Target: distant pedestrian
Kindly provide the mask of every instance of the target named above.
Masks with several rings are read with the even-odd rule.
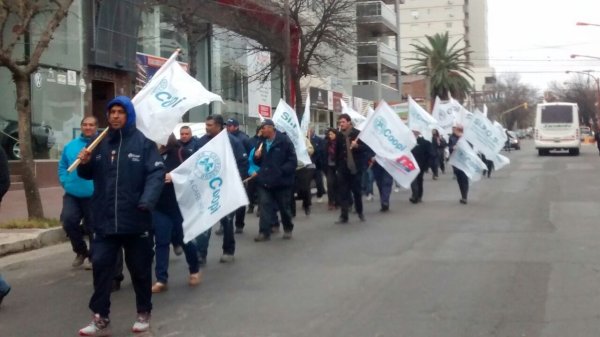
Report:
[[[318,136],[315,132],[314,128],[311,127],[309,130],[310,142],[314,150],[313,154],[311,156],[311,160],[315,166],[314,174],[312,178],[315,183],[317,203],[321,203],[324,201],[323,198],[326,192],[323,180],[324,171],[326,170],[326,141],[322,138]]]
[[[295,217],[296,213],[296,199],[301,200],[302,202],[302,207],[306,216],[310,215],[311,211],[312,201],[311,182],[314,175],[315,167],[314,161],[307,165],[300,161],[297,161],[297,166],[295,174],[295,179],[294,190],[292,194],[291,206],[292,216]],[[308,154],[311,157],[314,153],[314,148],[307,137],[304,138]],[[293,196],[297,194],[297,199]]]
[[[262,242],[270,240],[273,224],[277,222],[276,213],[279,210],[284,231],[283,239],[291,239],[294,226],[291,212],[290,201],[293,191],[297,161],[296,152],[293,144],[287,135],[276,130],[273,120],[267,119],[261,125],[263,140],[258,144],[253,156],[254,163],[260,168],[255,174],[258,188],[260,213],[259,224],[259,234],[254,238],[254,242]]]
[[[92,199],[93,228],[92,253],[94,292],[88,304],[94,315],[90,324],[78,331],[80,336],[95,336],[108,334],[111,289],[119,251],[125,249],[125,261],[130,273],[136,296],[137,318],[132,328],[132,332],[144,332],[149,330],[152,307],[152,264],[154,255],[153,246],[151,211],[154,207],[162,191],[165,173],[163,162],[159,154],[155,143],[144,136],[135,126],[136,116],[134,106],[128,97],[118,96],[107,104],[108,134],[93,151],[83,149],[79,156],[82,163],[78,168],[78,173],[82,178],[94,181],[94,193]]]
[[[0,206],[4,196],[7,192],[10,186],[10,175],[8,163],[8,159],[6,154],[2,148],[0,148]]]
[[[341,114],[338,118],[338,125],[340,129],[337,139],[336,148],[336,165],[338,189],[338,198],[341,208],[341,213],[339,218],[336,223],[341,224],[349,222],[349,209],[353,202],[360,221],[365,221],[361,192],[362,194],[362,177],[367,168],[368,163],[368,146],[358,139],[359,130],[353,127],[351,117],[347,114]]]
[[[336,209],[339,205],[337,194],[338,190],[337,183],[336,160],[337,160],[337,137],[338,133],[336,129],[331,128],[326,131],[326,171],[327,185],[328,205],[328,209],[332,210]]]
[[[430,164],[434,158],[435,155],[431,142],[425,139],[421,133],[413,130],[415,136],[418,144],[412,149],[412,153],[420,169],[420,172],[411,184],[412,195],[409,201],[416,204],[422,201],[424,191],[423,182],[425,173],[429,168]]]
[[[453,171],[457,181],[461,195],[460,204],[467,204],[467,201],[469,189],[469,179],[465,172],[454,166],[453,167]],[[458,125],[453,128],[453,132],[449,140],[449,150],[451,154],[454,150],[454,148],[463,134],[463,126]]]
[[[92,228],[92,218],[90,201],[94,190],[92,181],[84,179],[78,176],[77,172],[68,173],[68,169],[78,158],[78,156],[82,149],[89,145],[91,139],[97,135],[97,119],[91,115],[83,118],[80,125],[81,129],[81,135],[66,144],[63,150],[61,158],[58,164],[58,178],[65,192],[63,196],[63,207],[60,217],[64,230],[70,241],[72,249],[76,256],[72,264],[73,267],[79,267],[86,261],[86,269],[91,269],[91,263],[89,260],[89,250],[84,239],[84,234],[91,238]]]
[[[431,142],[433,147],[434,153],[434,157],[432,160],[431,167],[433,175],[433,180],[437,180],[439,176],[439,172],[440,170],[444,175],[445,171],[445,150],[447,146],[447,142],[444,139],[439,133],[438,129],[434,129],[432,132],[432,140]]]

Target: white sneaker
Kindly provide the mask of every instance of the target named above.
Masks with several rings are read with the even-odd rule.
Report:
[[[316,199],[316,202],[318,203],[322,203],[324,202],[324,198],[323,196],[321,197]]]
[[[83,268],[86,270],[92,270],[93,268],[91,261],[88,257],[83,264]]]
[[[373,199],[373,194],[368,194],[366,198],[367,201],[372,201]]]
[[[108,326],[110,322],[108,318],[102,318],[99,314],[95,314],[91,323],[87,326],[79,330],[79,336],[110,336],[111,334],[110,330]]]
[[[134,323],[133,327],[132,328],[132,332],[136,333],[149,331],[150,327],[150,313],[138,313],[137,319]]]
[[[400,191],[401,190],[397,187],[395,187],[394,190],[395,193],[399,193]]]

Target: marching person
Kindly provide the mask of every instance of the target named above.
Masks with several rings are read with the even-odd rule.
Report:
[[[156,283],[152,287],[152,293],[159,293],[167,290],[168,279],[169,255],[169,247],[172,240],[173,233],[183,232],[182,226],[183,222],[183,218],[178,205],[173,184],[172,184],[170,172],[176,168],[187,159],[187,153],[177,142],[173,133],[169,138],[166,146],[162,146],[160,150],[167,172],[165,176],[163,189],[155,208],[152,212],[155,239],[156,243],[155,248],[156,253],[155,268]],[[188,284],[193,287],[201,283],[201,274],[199,268],[199,264],[196,247],[192,240],[186,244],[183,244],[183,250],[188,265],[189,273]]]
[[[132,327],[133,332],[149,331],[152,306],[152,265],[154,253],[153,248],[151,211],[159,198],[164,182],[165,171],[163,161],[159,154],[155,143],[144,136],[135,126],[136,116],[134,107],[129,97],[117,96],[107,104],[108,134],[92,152],[84,148],[79,155],[82,164],[78,167],[78,173],[82,178],[93,180],[94,188],[91,204],[93,219],[92,259],[94,286],[94,292],[88,304],[94,315],[90,324],[78,331],[80,336],[94,336],[109,334],[110,295],[118,252],[123,248],[125,252],[125,261],[130,273],[136,296],[137,318]]]
[[[193,135],[191,128],[185,125],[180,128],[180,137],[178,142],[185,154],[186,158],[190,156],[194,153],[199,149],[198,141],[197,137]]]
[[[328,207],[329,210],[334,210],[339,206],[339,202],[337,196],[338,189],[337,184],[336,162],[337,154],[336,152],[337,148],[337,137],[338,133],[336,129],[332,128],[329,128],[326,133],[326,169],[327,185]]]
[[[336,148],[336,164],[338,191],[338,198],[341,208],[341,213],[339,218],[335,223],[342,224],[347,223],[349,219],[349,210],[353,200],[357,214],[361,221],[365,221],[361,192],[362,192],[362,177],[367,168],[367,158],[368,146],[357,138],[360,131],[353,127],[349,114],[341,114],[338,118],[338,125],[340,129],[337,139]]]
[[[447,144],[443,137],[439,133],[438,129],[432,129],[432,144],[434,152],[434,157],[431,164],[431,167],[433,175],[433,180],[437,180],[439,176],[439,172],[441,169],[442,174],[445,174],[445,155],[444,155]]]
[[[469,181],[468,177],[465,172],[454,166],[452,166],[453,170],[455,176],[460,190],[461,195],[460,204],[467,204],[467,201],[469,189]],[[454,152],[454,148],[463,134],[463,128],[460,124],[452,128],[453,132],[449,139],[448,145],[450,153]]]
[[[380,206],[381,204],[380,212],[388,212],[390,204],[390,197],[394,181],[392,176],[373,158],[372,161],[371,168],[377,187],[379,191],[380,199]]]
[[[326,147],[325,140],[316,134],[312,126],[309,130],[309,137],[311,145],[314,151],[311,156],[311,160],[315,166],[314,174],[312,178],[315,182],[315,186],[317,190],[316,196],[317,198],[317,203],[323,203],[323,197],[326,193],[323,181],[323,176],[325,168],[326,162]]]
[[[229,118],[226,122],[226,127],[229,134],[234,136],[242,145],[247,155],[252,150],[252,145],[250,139],[246,133],[242,132],[239,128],[239,122],[233,118]],[[235,229],[235,233],[239,234],[243,233],[243,230],[245,226],[245,220],[246,206],[242,206],[235,211],[234,221]],[[248,177],[247,172],[248,171],[244,171],[242,178],[243,180]],[[248,185],[246,185],[246,192],[250,200]],[[215,234],[219,234],[218,230]]]
[[[435,156],[431,142],[425,139],[419,131],[413,130],[413,134],[415,135],[417,143],[415,147],[411,151],[420,169],[420,172],[411,184],[412,195],[409,201],[414,204],[422,202],[423,192],[423,185],[424,175]]]
[[[70,241],[72,249],[76,256],[72,264],[73,267],[80,267],[87,259],[86,269],[91,269],[91,263],[89,263],[89,251],[84,238],[84,234],[91,238],[91,215],[90,202],[93,192],[93,182],[82,178],[78,176],[77,172],[68,173],[69,166],[76,161],[81,150],[89,144],[91,139],[97,135],[97,119],[91,115],[83,118],[80,125],[81,129],[81,135],[66,144],[62,154],[61,159],[58,164],[58,178],[65,192],[63,196],[63,207],[60,217],[64,230]],[[83,229],[81,225],[83,219]]]
[[[291,203],[292,217],[296,217],[296,199],[293,194],[297,194],[297,199],[302,200],[302,207],[306,216],[310,215],[312,202],[311,183],[314,176],[315,166],[314,161],[307,165],[298,160],[295,176],[295,184],[294,190],[292,193]],[[311,158],[315,151],[308,137],[304,138],[308,154]]]
[[[223,243],[222,245],[223,253],[219,261],[221,263],[226,263],[233,262],[235,250],[235,240],[233,226],[233,218],[235,211],[220,219],[220,225],[223,229]],[[230,133],[227,134],[231,145],[241,179],[247,176],[248,172],[248,158],[244,146]],[[221,115],[210,115],[205,119],[206,134],[201,137],[198,142],[200,148],[221,132],[225,128],[225,123]],[[209,229],[198,236],[196,240],[197,247],[199,254],[198,258],[202,264],[206,264],[206,260],[209,242],[211,235],[211,229]]]
[[[253,161],[260,169],[253,174],[258,186],[260,214],[259,223],[259,234],[254,238],[254,242],[262,242],[270,240],[272,225],[277,222],[276,213],[279,210],[284,231],[283,238],[287,240],[291,239],[294,226],[292,219],[290,200],[293,192],[295,171],[297,164],[296,152],[292,141],[284,134],[276,130],[273,120],[267,119],[261,123],[261,132],[264,139],[258,144],[253,156]]]

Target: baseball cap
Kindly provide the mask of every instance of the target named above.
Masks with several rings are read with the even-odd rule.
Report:
[[[265,119],[261,124],[261,128],[265,126],[273,126],[273,127],[275,126],[274,122],[270,119]]]
[[[228,120],[227,118],[226,124],[227,126],[231,125],[235,126],[239,126],[239,122],[235,119],[233,118],[229,118]]]

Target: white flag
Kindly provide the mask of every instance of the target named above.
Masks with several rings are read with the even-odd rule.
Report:
[[[510,164],[510,159],[498,153],[493,157],[490,159],[493,161],[494,165],[494,170],[499,170],[506,166]]]
[[[483,153],[488,158],[494,158],[497,153],[504,147],[504,132],[499,130],[491,121],[480,112],[475,113],[470,115],[469,123],[464,125],[464,133],[463,138],[467,141],[472,144],[476,151]]]
[[[408,125],[411,130],[419,131],[423,137],[427,140],[431,142],[432,138],[432,130],[436,128],[437,120],[432,116],[415,101],[409,95],[408,102],[408,112]]]
[[[272,118],[276,128],[280,131],[285,132],[292,142],[296,151],[297,159],[307,166],[312,163],[307,150],[305,139],[306,135],[302,133],[296,113],[286,102],[281,99]]]
[[[343,99],[341,101],[340,99],[342,109],[342,113],[348,114],[352,121],[352,125],[357,129],[361,131],[363,127],[365,122],[366,122],[367,118],[351,108],[347,105]]]
[[[397,115],[385,101],[381,101],[375,111],[366,121],[361,132],[358,137],[372,149],[376,154],[376,160],[401,186],[408,188],[410,184],[418,174],[420,170],[411,152],[412,148],[416,145],[416,139],[413,134]]]
[[[301,121],[300,125],[302,132],[302,133],[308,137],[308,133],[310,121],[310,95],[307,89],[307,93],[304,112]]]
[[[173,171],[170,171],[177,199],[183,218],[184,242],[188,242],[209,229],[222,218],[240,207],[249,203],[238,169],[231,145],[226,130],[223,130]]]
[[[457,122],[457,115],[461,110],[462,106],[456,101],[452,99],[446,102],[442,102],[440,98],[436,96],[436,98],[432,113],[433,118],[437,120],[440,127],[444,130],[444,134],[452,134],[452,128]]]
[[[476,181],[480,180],[484,170],[487,170],[487,167],[474,150],[470,146],[464,137],[462,137],[455,146],[452,154],[448,162],[451,165],[463,171],[472,181]]]
[[[148,83],[144,87],[132,100],[137,113],[136,120],[136,127],[148,138],[159,144],[166,144],[169,136],[176,124],[180,122],[183,114],[190,109],[203,104],[207,104],[213,101],[222,101],[221,97],[206,90],[202,84],[187,73],[176,60],[178,52],[177,50],[161,67]]]

